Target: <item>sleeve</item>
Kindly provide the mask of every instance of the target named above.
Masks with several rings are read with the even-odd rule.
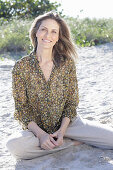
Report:
[[[15,64],[15,65],[12,72],[12,89],[15,105],[15,107],[14,118],[19,121],[20,124],[22,124],[23,129],[27,129],[28,123],[33,120],[32,113],[32,106],[30,106],[29,102],[28,104],[28,99],[27,94],[26,85],[22,70],[21,70],[19,65],[17,64]]]
[[[76,110],[77,107],[79,102],[78,87],[78,83],[76,73],[76,67],[74,61],[71,61],[71,63],[69,63],[70,68],[69,71],[70,69],[69,74],[69,80],[68,93],[66,102],[64,108],[62,116],[63,118],[66,117],[67,117],[71,120],[75,117],[77,113]]]

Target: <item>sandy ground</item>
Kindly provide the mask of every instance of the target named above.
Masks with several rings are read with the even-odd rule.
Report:
[[[14,103],[11,91],[11,72],[15,61],[10,59],[4,58],[4,61],[0,60],[0,112],[1,110],[0,117],[0,169],[3,170],[64,170],[113,170],[113,150],[104,150],[92,147],[84,144],[80,146],[72,146],[65,150],[49,155],[31,160],[24,160],[16,161],[10,154],[5,147],[6,140],[12,133],[21,129],[21,128],[18,124],[13,118],[14,107]],[[113,127],[113,43],[102,45],[95,47],[77,49],[79,56],[79,61],[77,65],[77,71],[79,88],[80,100],[78,111],[79,114],[86,118],[90,120],[95,120]]]

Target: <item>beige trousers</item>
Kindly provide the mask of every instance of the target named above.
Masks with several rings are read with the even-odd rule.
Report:
[[[21,131],[18,135],[17,133],[12,135],[8,141],[6,145],[8,149],[15,158],[20,159],[31,159],[48,154],[53,153],[58,151],[69,147],[73,145],[75,140],[81,141],[87,144],[98,147],[106,149],[113,149],[113,128],[107,126],[107,125],[96,123],[98,122],[91,121],[84,119],[79,116],[78,115],[76,119],[75,117],[68,127],[64,137],[64,142],[62,146],[54,148],[55,149],[49,150],[44,150],[40,148],[38,139],[32,132],[28,130],[24,131],[25,130]]]

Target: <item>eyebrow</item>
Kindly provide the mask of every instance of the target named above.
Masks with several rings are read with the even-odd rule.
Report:
[[[49,29],[47,27],[42,25],[41,27],[43,27],[47,29]],[[52,30],[58,31],[58,29],[53,28]]]

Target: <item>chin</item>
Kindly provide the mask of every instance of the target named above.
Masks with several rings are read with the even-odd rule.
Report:
[[[53,46],[45,45],[43,45],[43,48],[48,49],[53,49]]]

